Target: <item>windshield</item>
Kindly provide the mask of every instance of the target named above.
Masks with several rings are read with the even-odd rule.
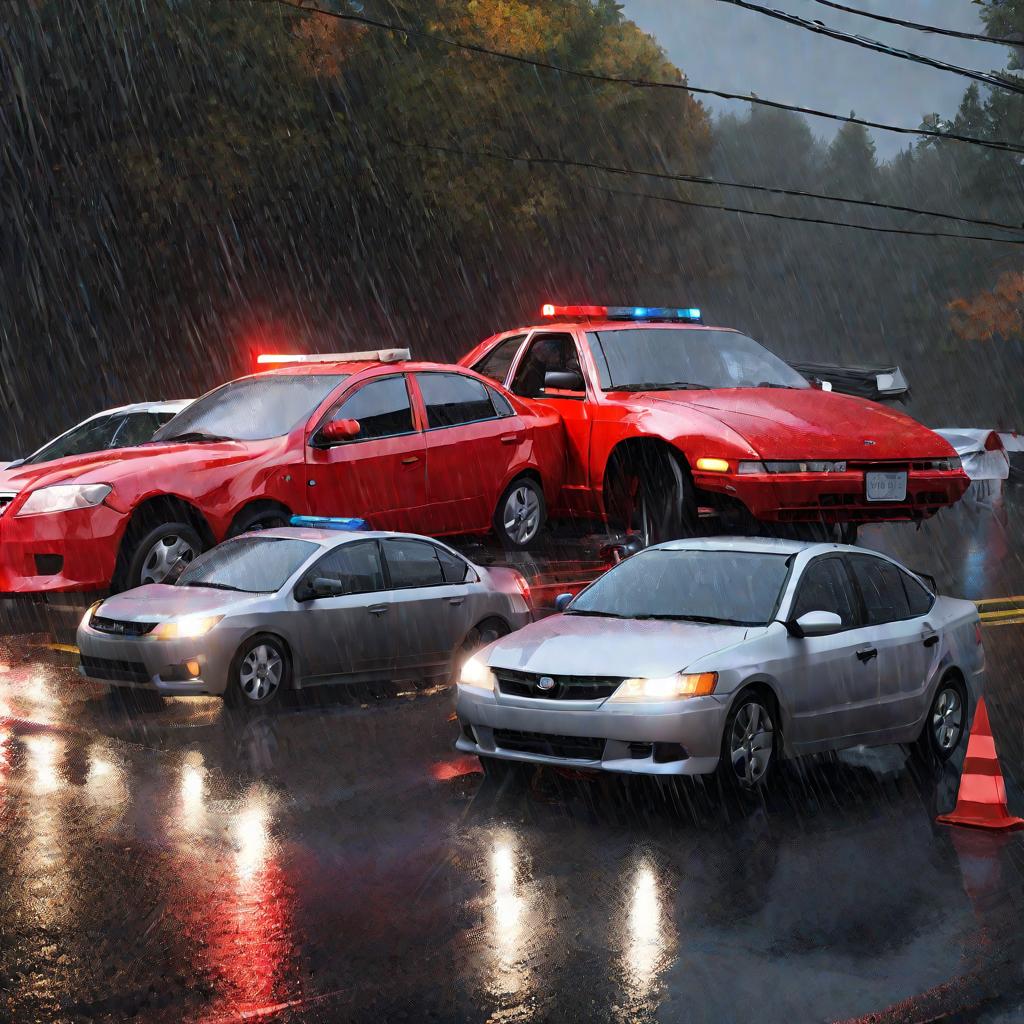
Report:
[[[178,586],[199,587],[256,593],[273,593],[278,591],[292,575],[319,547],[314,543],[294,539],[277,537],[243,536],[225,542],[201,555],[187,567],[177,582]]]
[[[262,440],[283,435],[308,418],[328,394],[350,375],[344,374],[306,374],[302,375],[269,375],[246,378],[229,383],[198,400],[167,423],[154,436],[153,441]]]
[[[587,333],[603,390],[650,390],[677,387],[713,388],[764,387],[809,388],[808,382],[781,359],[769,352],[752,339],[732,331],[681,329],[630,328]]]
[[[788,571],[788,556],[783,554],[713,550],[681,550],[651,549],[631,557],[598,579],[569,605],[567,614],[601,615],[628,619],[661,618],[755,626],[767,624],[773,617]]]

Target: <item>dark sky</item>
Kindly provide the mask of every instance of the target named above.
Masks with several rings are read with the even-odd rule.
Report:
[[[756,92],[759,96],[843,114],[853,111],[869,119],[916,127],[927,112],[954,113],[969,79],[833,40],[717,0],[623,0],[625,14],[654,36],[693,84],[742,93]],[[831,9],[811,0],[758,0],[763,4],[840,29],[983,72],[1005,66],[1007,51],[992,44],[947,38],[884,24]],[[977,7],[967,0],[843,0],[844,4],[907,20],[961,30],[983,31]],[[874,136],[880,158],[890,157],[907,145],[906,137],[878,131]],[[837,125],[816,117],[810,121],[815,133],[828,140]],[[743,108],[743,104],[700,97],[714,111]]]

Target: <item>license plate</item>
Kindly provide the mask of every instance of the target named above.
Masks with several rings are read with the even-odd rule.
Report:
[[[868,501],[905,501],[907,494],[907,472],[867,472],[865,476],[866,484],[866,497]]]

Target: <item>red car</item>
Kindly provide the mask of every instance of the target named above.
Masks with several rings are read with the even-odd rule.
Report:
[[[366,517],[375,528],[439,534],[486,532],[493,527],[508,546],[526,546],[542,527],[546,504],[560,493],[564,460],[564,429],[557,413],[507,394],[504,389],[461,367],[408,361],[407,350],[306,357],[260,357],[261,363],[280,362],[276,369],[229,382],[199,399],[159,430],[152,441],[132,448],[61,459],[0,472],[0,593],[119,589],[160,581],[175,567],[228,536],[251,529],[285,524],[292,514]]]
[[[506,331],[487,339],[459,362],[507,386],[513,395],[536,400],[563,416],[570,452],[564,488],[551,513],[607,516],[640,531],[646,541],[695,533],[700,517],[717,517],[721,530],[757,529],[761,523],[818,524],[786,527],[790,532],[809,533],[837,523],[842,540],[853,540],[859,522],[924,519],[960,498],[970,484],[952,447],[943,438],[902,413],[863,399],[842,396],[812,386],[784,361],[736,330],[703,325],[698,309],[545,305],[542,324]]]

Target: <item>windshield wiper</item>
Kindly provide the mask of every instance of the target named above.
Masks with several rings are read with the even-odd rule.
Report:
[[[685,621],[709,624],[723,624],[741,626],[750,626],[754,623],[734,619],[695,615],[677,614],[669,614],[650,614],[631,616],[632,619],[641,620]]]
[[[165,442],[191,442],[195,443],[232,441],[236,439],[231,437],[202,431],[188,431],[182,433],[156,439],[156,443]]]
[[[622,618],[623,616],[613,613],[607,611],[575,609],[568,609],[564,614],[568,615],[581,616],[605,617],[618,618]]]
[[[238,592],[246,592],[242,588],[222,583],[207,581],[198,581],[194,582],[178,583],[182,586],[205,588],[229,591]]]
[[[797,390],[796,386],[766,381],[762,381],[755,386],[758,388],[767,388],[790,389]]]
[[[710,385],[690,382],[638,382],[640,383],[617,384],[612,386],[609,390],[614,391],[624,391],[628,392],[643,391],[703,390],[711,390]]]

